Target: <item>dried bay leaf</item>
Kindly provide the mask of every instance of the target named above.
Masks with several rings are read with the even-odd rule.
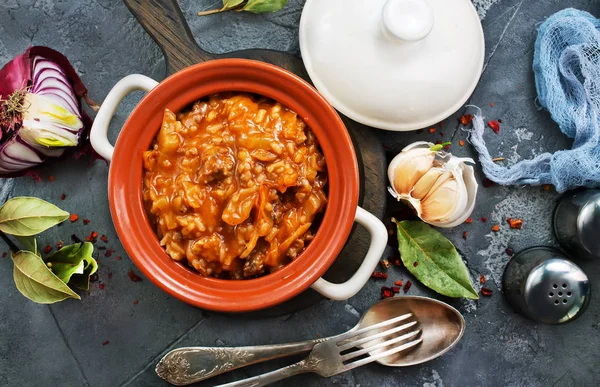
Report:
[[[17,236],[31,236],[42,232],[49,228],[62,222],[69,217],[69,213],[62,210],[56,206],[50,203],[40,199],[32,197],[20,197],[7,200],[0,209],[0,231],[9,234]]]
[[[13,276],[17,289],[26,297],[35,302],[45,304],[49,304],[61,301],[67,298],[72,298],[79,299],[81,298],[53,273],[39,256],[29,251],[20,251],[15,254],[11,254],[11,258],[14,264]]]
[[[253,13],[264,13],[277,11],[284,7],[288,2],[288,0],[223,0],[223,4],[222,8],[213,10],[198,12],[198,16],[202,16],[231,11],[245,11]]]
[[[435,229],[421,221],[404,221],[398,222],[394,220],[397,225],[399,249],[404,266],[423,284],[433,290],[448,297],[478,299],[478,295],[471,283],[468,271],[462,259],[451,242]]]

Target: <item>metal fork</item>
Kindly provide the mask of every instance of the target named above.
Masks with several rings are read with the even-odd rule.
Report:
[[[410,314],[406,314],[356,331],[347,333],[315,345],[307,358],[299,362],[283,368],[250,378],[218,386],[216,387],[255,387],[264,386],[294,375],[313,372],[325,377],[329,377],[375,361],[379,359],[414,347],[422,342],[421,329],[414,329],[399,336],[387,337],[393,334],[408,330],[416,325],[418,321],[413,321],[397,326],[393,325],[413,316]],[[381,332],[377,330],[384,328]]]

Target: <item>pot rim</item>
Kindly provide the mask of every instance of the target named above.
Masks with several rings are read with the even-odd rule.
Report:
[[[204,309],[227,312],[253,311],[275,305],[294,297],[306,289],[327,271],[343,247],[351,231],[358,200],[358,163],[351,139],[340,117],[330,104],[307,82],[286,70],[270,64],[246,59],[219,59],[198,64],[177,72],[161,82],[138,103],[127,119],[117,140],[109,174],[109,204],[114,225],[126,251],[140,271],[155,284],[168,293],[185,302]],[[223,280],[204,277],[171,259],[160,245],[147,217],[142,198],[142,152],[148,150],[159,129],[165,107],[177,112],[199,99],[212,94],[227,91],[248,92],[265,96],[279,102],[297,113],[313,131],[319,142],[327,163],[329,185],[328,202],[322,222],[310,244],[296,259],[276,272],[251,280]],[[139,252],[142,245],[145,252]],[[149,126],[156,130],[146,130]]]

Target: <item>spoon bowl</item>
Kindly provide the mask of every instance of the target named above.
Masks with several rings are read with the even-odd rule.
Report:
[[[404,296],[385,299],[372,306],[364,315],[357,326],[352,329],[359,329],[373,325],[385,320],[408,313],[412,313],[418,322],[418,326],[422,331],[422,343],[409,351],[395,354],[381,358],[377,362],[386,366],[401,367],[419,364],[435,359],[450,350],[463,336],[465,328],[465,321],[462,315],[453,307],[443,302],[431,298],[415,296]]]

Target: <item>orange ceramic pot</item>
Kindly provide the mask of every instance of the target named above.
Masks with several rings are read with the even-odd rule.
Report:
[[[357,207],[359,186],[357,159],[351,140],[342,121],[334,109],[311,85],[288,71],[266,63],[242,59],[224,59],[206,62],[185,69],[158,83],[143,75],[131,75],[123,79],[111,90],[96,117],[91,134],[91,141],[95,150],[110,162],[108,197],[112,218],[117,232],[126,251],[139,270],[155,284],[172,295],[188,303],[204,309],[231,312],[251,311],[275,305],[293,297],[311,286],[326,296],[335,299],[346,299],[360,290],[377,264],[385,246],[387,235],[384,225],[372,215]],[[228,91],[235,91],[259,94],[277,101],[294,111],[311,127],[321,146],[328,168],[328,203],[322,222],[313,240],[299,257],[278,271],[256,279],[242,280],[223,280],[204,277],[186,266],[171,259],[160,245],[145,210],[142,195],[142,154],[149,148],[161,124],[165,107],[177,113],[197,100],[209,95]],[[349,281],[343,284],[332,284],[320,278],[334,261],[348,238],[355,219],[369,229],[373,237],[371,246],[360,269]],[[106,140],[110,120],[121,100],[133,90],[145,90],[147,94],[132,112],[123,127],[114,147]]]

